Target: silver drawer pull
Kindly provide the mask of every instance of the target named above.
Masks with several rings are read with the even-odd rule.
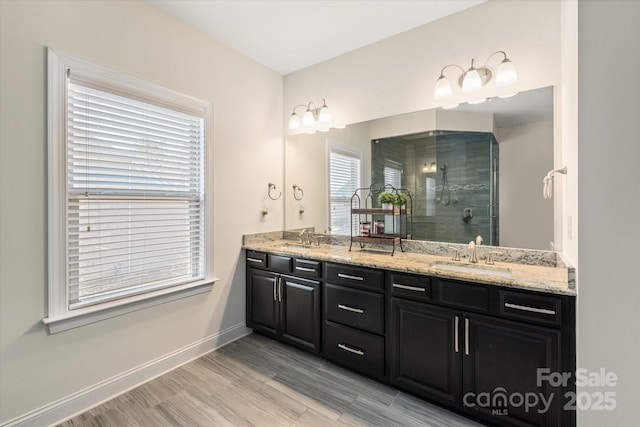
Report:
[[[247,256],[247,261],[258,263],[262,263],[263,261],[264,260],[248,257]]]
[[[396,288],[413,291],[422,292],[426,292],[426,289],[422,287],[418,287],[406,285],[401,284],[393,283],[393,287]]]
[[[554,315],[557,313],[553,310],[545,309],[520,305],[516,304],[509,303],[505,303],[504,305],[505,307],[514,309],[519,310],[532,312],[550,315]]]
[[[309,272],[314,272],[317,270],[313,268],[309,268],[296,266],[296,270],[304,271]]]
[[[469,354],[469,319],[467,318],[465,318],[465,355],[468,356]]]
[[[349,279],[354,280],[363,281],[364,279],[364,278],[359,276],[355,276],[339,273],[337,276],[341,278]]]
[[[455,315],[454,335],[454,349],[457,354],[459,351],[459,317]]]
[[[343,310],[344,310],[360,314],[364,314],[364,310],[363,309],[355,308],[340,304],[338,304],[337,307]]]
[[[356,354],[360,356],[364,356],[364,351],[352,348],[344,344],[340,343],[339,345],[338,343],[338,347],[343,350]]]

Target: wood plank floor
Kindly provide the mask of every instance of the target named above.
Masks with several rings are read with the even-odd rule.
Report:
[[[251,334],[113,399],[81,415],[62,423],[59,427],[84,426],[112,426],[116,427],[139,426],[410,426],[463,427],[480,425],[456,414],[327,362],[320,358],[256,334]]]

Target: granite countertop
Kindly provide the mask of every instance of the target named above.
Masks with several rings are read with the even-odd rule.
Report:
[[[421,253],[403,252],[397,247],[394,255],[390,256],[390,249],[384,251],[365,249],[361,249],[356,243],[350,252],[348,246],[341,245],[323,244],[319,246],[303,247],[290,240],[272,237],[264,239],[246,239],[243,246],[244,249],[260,251],[325,261],[376,268],[400,272],[412,273],[495,285],[550,293],[576,296],[573,268],[562,266],[555,267],[504,262],[497,262],[492,266],[485,265],[484,260],[472,265],[466,261],[452,261],[450,257]],[[466,271],[457,271],[449,270],[450,266]],[[435,267],[438,263],[442,267]],[[504,277],[510,273],[510,277]]]

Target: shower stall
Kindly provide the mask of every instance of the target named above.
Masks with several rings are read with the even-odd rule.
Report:
[[[371,161],[372,182],[382,183],[408,189],[413,197],[413,239],[460,243],[466,243],[481,235],[486,245],[499,245],[498,192],[499,188],[498,175],[499,146],[493,134],[484,132],[432,131],[424,133],[372,140]]]

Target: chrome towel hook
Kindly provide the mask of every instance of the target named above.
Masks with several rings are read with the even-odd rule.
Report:
[[[272,200],[277,200],[281,197],[282,193],[283,192],[279,192],[279,194],[275,197],[273,197],[271,193],[273,191],[271,190],[276,190],[276,185],[272,183],[268,183],[268,197]]]
[[[293,186],[293,193],[294,199],[298,201],[302,200],[304,196],[304,192],[300,187],[295,184]],[[298,192],[300,196],[299,198],[298,196]]]

